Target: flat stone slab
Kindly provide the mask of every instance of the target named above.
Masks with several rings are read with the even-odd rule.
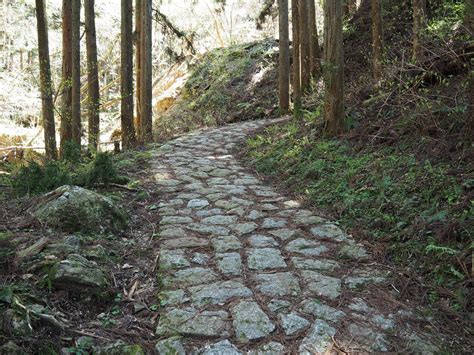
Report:
[[[283,219],[267,218],[263,219],[262,228],[269,229],[273,229],[285,227],[287,223],[287,221]]]
[[[291,260],[294,266],[299,269],[319,270],[328,271],[332,271],[341,267],[336,261],[327,259],[315,258],[296,257],[292,257]]]
[[[232,308],[233,324],[237,339],[240,341],[245,342],[252,340],[260,339],[268,335],[275,330],[275,326],[269,318],[256,302],[250,301],[240,301],[237,305]]]
[[[195,267],[181,270],[174,272],[172,276],[165,277],[163,280],[164,285],[167,287],[171,287],[175,288],[201,284],[213,281],[217,279],[217,275],[210,269],[199,267]]]
[[[201,247],[206,246],[209,244],[208,240],[202,238],[192,237],[185,237],[183,238],[169,239],[163,242],[162,247],[167,249],[180,248],[186,248]]]
[[[308,289],[318,295],[326,297],[333,299],[337,298],[341,293],[341,280],[333,277],[324,275],[314,271],[304,270],[300,273],[302,273],[303,278],[306,282]]]
[[[185,355],[186,353],[185,349],[183,345],[180,337],[170,337],[172,338],[165,339],[158,342],[157,343],[155,347],[155,351],[160,355],[170,354],[179,355]]]
[[[186,267],[190,265],[189,261],[187,260],[185,255],[184,250],[172,250],[162,249],[160,252],[159,264],[161,268],[177,268]]]
[[[287,240],[292,238],[298,234],[299,230],[295,229],[282,228],[282,229],[273,230],[269,232],[269,233],[283,241]]]
[[[288,314],[280,314],[279,317],[284,331],[286,335],[292,335],[301,331],[310,325],[310,322],[306,319],[302,317],[295,313],[292,313]]]
[[[249,297],[253,295],[252,291],[239,281],[230,280],[228,281],[221,281],[209,284],[191,287],[189,289],[193,302],[199,305],[208,304],[222,304],[235,297]]]
[[[267,305],[268,308],[274,313],[284,313],[284,314],[288,313],[290,308],[291,308],[291,304],[289,301],[276,299],[272,299]]]
[[[188,208],[203,208],[209,205],[209,204],[208,200],[204,199],[192,199],[188,202],[187,207]]]
[[[252,249],[248,252],[248,256],[247,261],[249,269],[258,270],[272,269],[279,268],[283,268],[287,266],[279,250],[275,248],[259,248],[257,249]]]
[[[300,309],[302,313],[310,314],[314,316],[318,319],[322,319],[333,322],[336,322],[342,319],[346,315],[343,311],[336,309],[325,304],[319,300],[305,300],[302,304]]]
[[[206,224],[219,225],[229,225],[234,223],[238,220],[237,216],[219,215],[215,215],[213,216],[207,217],[202,220],[202,223]]]
[[[193,308],[180,309],[174,308],[168,310],[161,315],[156,331],[156,334],[160,336],[165,335],[173,335],[178,334],[182,335],[214,337],[227,336],[230,328],[229,314],[224,311],[199,311]]]
[[[212,225],[208,225],[200,223],[193,223],[186,225],[186,229],[187,228],[198,233],[204,234],[219,235],[227,235],[231,232],[230,231],[229,229],[221,226]]]
[[[226,339],[210,345],[208,345],[198,351],[197,353],[201,355],[238,355],[243,354],[228,340]]]
[[[278,243],[274,238],[263,235],[256,234],[249,237],[249,243],[254,247],[260,248],[265,247],[273,247],[278,246]]]
[[[194,220],[190,217],[184,216],[163,216],[160,222],[161,225],[170,224],[183,224],[192,223],[193,221]]]
[[[309,240],[303,238],[299,238],[288,243],[285,249],[289,252],[312,256],[318,256],[323,253],[329,249],[327,247],[315,241]]]
[[[253,222],[250,222],[246,223],[241,223],[235,224],[231,226],[232,230],[238,235],[242,235],[247,234],[252,232],[257,228],[257,224]]]
[[[306,337],[303,339],[299,348],[299,353],[305,355],[322,354],[326,352],[326,351],[332,343],[332,337],[336,334],[336,330],[323,320],[316,320]]]
[[[288,272],[279,272],[281,273],[265,274],[258,274],[256,277],[257,284],[257,289],[262,293],[266,295],[273,296],[295,296],[300,294],[301,290],[297,279],[292,273]]]
[[[242,270],[242,262],[240,254],[236,253],[226,253],[222,254],[216,254],[216,265],[220,272],[226,275],[230,275],[237,276],[241,274]]]
[[[311,228],[311,233],[316,237],[325,238],[329,239],[333,241],[342,242],[348,240],[349,238],[339,227],[333,224],[322,224],[315,227]]]
[[[230,235],[226,236],[222,236],[214,237],[212,240],[212,244],[217,254],[218,253],[224,253],[230,251],[239,250],[242,246],[242,245],[238,238],[234,236]]]

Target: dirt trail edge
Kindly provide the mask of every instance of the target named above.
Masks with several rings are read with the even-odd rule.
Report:
[[[201,130],[168,142],[153,152],[152,171],[161,200],[156,211],[160,218],[157,243],[159,256],[157,276],[162,286],[159,295],[161,308],[156,331],[158,352],[222,354],[257,353],[261,354],[296,353],[307,354],[322,353],[329,349],[354,352],[407,351],[435,352],[439,350],[419,326],[427,321],[389,295],[398,291],[389,284],[390,269],[376,263],[365,248],[335,224],[316,215],[310,210],[301,208],[299,202],[285,196],[250,172],[234,155],[254,130],[285,120],[277,119],[239,123],[217,128]]]

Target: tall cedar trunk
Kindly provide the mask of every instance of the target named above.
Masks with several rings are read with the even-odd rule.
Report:
[[[127,149],[136,144],[135,131],[133,121],[133,26],[132,22],[133,16],[133,7],[132,0],[121,0],[121,120],[122,142],[123,149]]]
[[[140,69],[141,61],[141,47],[140,43],[141,31],[141,0],[135,0],[135,37],[136,55],[135,59],[136,75],[136,105],[135,128],[137,137],[141,137],[141,113],[140,100],[141,78],[141,67]]]
[[[308,29],[308,16],[308,0],[299,0],[299,22],[300,36],[300,40],[301,70],[301,89],[303,93],[308,91],[310,87],[310,76],[311,72],[310,61],[310,35]]]
[[[344,0],[344,5],[343,9],[344,13],[344,16],[348,16],[353,13],[354,13],[357,7],[357,1],[355,0]]]
[[[342,0],[332,0],[330,1],[325,1],[324,8],[324,19],[325,23],[324,40],[324,64],[325,94],[324,113],[326,128],[326,133],[333,136],[344,132],[345,128],[343,93],[344,78],[343,57],[342,5]]]
[[[152,53],[151,38],[152,34],[151,19],[151,0],[141,0],[142,4],[141,23],[142,23],[141,32],[141,86],[140,90],[141,122],[141,141],[145,143],[152,141]]]
[[[72,99],[72,51],[71,47],[72,39],[72,30],[71,26],[72,14],[72,5],[70,0],[63,0],[62,5],[62,95],[61,112],[60,135],[60,155],[63,156],[66,143],[72,140],[72,125],[71,121]]]
[[[72,134],[72,138],[73,142],[80,146],[81,142],[81,110],[80,103],[81,99],[80,94],[81,85],[80,74],[80,69],[81,65],[80,60],[80,8],[81,4],[79,0],[72,0],[72,38],[71,42],[72,50],[72,99],[71,112]]]
[[[473,36],[474,34],[474,0],[465,0],[465,4],[464,25],[471,36]]]
[[[468,94],[469,99],[468,106],[468,113],[467,117],[470,118],[471,125],[470,130],[474,124],[472,117],[474,117],[474,66],[471,59],[471,62],[468,68],[469,68]],[[474,36],[474,0],[466,0],[465,8],[464,23],[466,30],[470,36]]]
[[[320,70],[320,60],[321,56],[319,44],[318,32],[317,28],[316,17],[315,0],[308,0],[308,22],[310,38],[310,58],[311,78],[317,78],[318,74]]]
[[[426,16],[426,0],[413,0],[413,40],[412,38],[413,46],[413,55],[415,60],[419,63],[423,62],[424,52],[422,42],[422,32],[424,27]]]
[[[382,41],[383,36],[382,33],[382,2],[379,0],[371,0],[372,22],[372,37],[373,55],[372,59],[373,63],[373,76],[376,83],[380,82],[382,74],[382,50],[383,52]]]
[[[52,88],[50,64],[47,22],[45,14],[45,5],[43,0],[36,0],[37,33],[38,35],[38,49],[40,69],[40,86],[42,102],[43,125],[44,129],[45,150],[46,160],[57,159],[56,143],[55,130],[54,111],[52,95]]]
[[[298,0],[292,0],[291,4],[292,6],[292,22],[293,56],[293,76],[292,80],[293,92],[293,98],[294,114],[295,118],[299,118],[301,115],[301,87],[300,64],[300,47],[299,24],[299,11]]]
[[[279,12],[279,100],[280,110],[282,114],[287,114],[289,110],[289,91],[290,69],[289,39],[288,5],[288,0],[278,0]]]
[[[99,138],[100,126],[100,119],[99,114],[100,104],[98,71],[97,60],[97,47],[96,38],[95,17],[94,4],[95,0],[84,0],[85,15],[86,37],[87,63],[88,79],[88,137],[89,149],[94,152],[97,151]]]

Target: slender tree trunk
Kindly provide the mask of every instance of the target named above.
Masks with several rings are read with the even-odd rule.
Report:
[[[73,0],[72,3],[72,72],[72,105],[71,109],[72,119],[71,118],[72,126],[72,138],[73,142],[80,146],[81,142],[81,108],[80,103],[81,99],[80,94],[81,85],[80,78],[81,73],[80,72],[81,65],[80,58],[80,6],[81,4],[79,0]]]
[[[54,113],[52,94],[52,88],[50,64],[47,22],[45,12],[45,4],[43,0],[36,0],[37,33],[38,35],[38,49],[40,69],[40,85],[42,102],[43,124],[44,130],[45,150],[46,160],[57,159]]]
[[[343,8],[344,14],[345,17],[349,16],[353,13],[354,13],[357,7],[357,1],[355,0],[344,0],[344,4]],[[378,0],[380,1],[382,0]]]
[[[413,0],[413,55],[415,60],[419,63],[423,62],[424,52],[422,42],[422,32],[424,28],[426,16],[426,0]]]
[[[383,36],[382,29],[382,2],[379,0],[372,0],[371,8],[372,14],[372,36],[373,58],[372,56],[373,64],[373,76],[376,83],[380,82],[382,74],[382,57],[383,47],[382,40]]]
[[[72,39],[72,5],[70,0],[63,0],[62,5],[62,95],[61,112],[60,135],[60,155],[63,156],[66,143],[72,140],[72,125],[71,120],[72,112],[71,114],[72,100],[72,51],[71,47]]]
[[[89,150],[93,152],[97,151],[100,131],[100,115],[99,117],[100,101],[97,56],[96,30],[95,23],[95,15],[94,6],[95,0],[84,0],[85,15],[86,37],[87,62],[88,78],[88,136]]]
[[[141,76],[141,39],[141,0],[135,0],[135,34],[136,56],[135,60],[136,74],[136,105],[135,128],[137,137],[141,137],[141,108],[140,104]]]
[[[133,26],[132,22],[133,16],[133,7],[132,0],[121,0],[121,120],[122,142],[123,149],[128,149],[134,146],[136,142],[135,131],[133,121]]]
[[[287,114],[289,110],[289,97],[290,65],[289,42],[289,33],[288,10],[288,0],[278,0],[279,12],[279,100],[280,110],[282,114]]]
[[[472,36],[474,35],[474,0],[466,0],[465,3],[464,25],[466,28],[468,33]]]
[[[141,31],[141,86],[140,93],[141,97],[140,101],[141,109],[141,142],[146,143],[152,141],[152,49],[151,42],[152,38],[151,7],[151,0],[142,0],[141,24],[142,22]]]
[[[330,135],[336,135],[344,132],[345,128],[345,123],[343,95],[344,76],[343,59],[342,3],[342,0],[326,0],[324,6],[324,18],[325,22],[324,41],[324,66],[325,92],[324,114],[326,126],[326,133]]]
[[[303,93],[308,91],[310,87],[310,76],[311,72],[310,63],[310,36],[308,22],[308,0],[299,0],[299,20],[301,56],[301,89]]]
[[[311,77],[315,79],[318,75],[320,71],[320,63],[321,55],[320,51],[318,33],[316,19],[316,15],[315,0],[309,0],[308,5],[308,16],[310,40],[310,59]]]
[[[299,24],[299,11],[298,0],[292,0],[292,17],[293,57],[293,76],[292,80],[293,92],[293,96],[294,114],[295,118],[299,118],[301,115],[301,87],[300,64],[300,47]]]

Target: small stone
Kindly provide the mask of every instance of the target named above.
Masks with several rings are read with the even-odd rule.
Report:
[[[326,238],[332,240],[340,242],[348,240],[348,236],[337,226],[333,224],[323,224],[318,226],[311,228],[311,233],[316,237]]]
[[[201,208],[205,207],[209,205],[209,203],[207,200],[203,199],[193,199],[189,201],[187,205],[187,208]]]
[[[211,282],[217,279],[217,275],[211,270],[206,268],[197,267],[181,270],[176,272],[171,276],[165,277],[162,282],[168,287],[180,287],[194,285]]]
[[[164,229],[160,230],[159,235],[160,238],[173,238],[186,237],[187,235],[183,228],[177,227],[175,228]]]
[[[223,212],[222,210],[218,208],[213,208],[215,209],[205,210],[199,210],[195,212],[196,216],[201,217],[207,217],[209,216],[222,214]]]
[[[250,249],[247,260],[249,268],[255,270],[261,270],[278,268],[282,268],[287,266],[279,250],[274,248],[261,248],[257,249]]]
[[[358,269],[353,272],[353,274],[344,278],[344,283],[351,289],[355,289],[363,286],[370,283],[381,283],[385,281],[388,273],[382,272],[378,270],[368,269]]]
[[[338,253],[340,257],[352,259],[357,260],[364,260],[368,258],[368,255],[364,247],[358,244],[352,243],[351,244],[347,244],[341,247]]]
[[[193,219],[189,217],[185,216],[163,216],[160,222],[161,225],[168,224],[181,224],[192,223],[193,221]]]
[[[274,211],[279,209],[278,207],[272,204],[268,203],[267,204],[263,204],[261,208],[262,208],[263,211]]]
[[[208,244],[208,240],[202,238],[192,237],[186,237],[184,238],[168,239],[163,242],[162,247],[163,248],[167,249],[182,248],[187,248],[198,247],[207,246]]]
[[[294,266],[299,269],[320,270],[328,271],[332,271],[341,267],[336,261],[327,259],[311,259],[300,257],[292,257],[291,260]]]
[[[182,335],[215,337],[228,335],[229,325],[229,316],[227,312],[223,311],[200,311],[193,308],[178,309],[174,308],[166,311],[160,317],[156,332],[158,336],[167,335],[172,335],[177,333]]]
[[[285,229],[279,229],[271,231],[269,233],[279,238],[279,239],[284,241],[290,239],[295,236],[298,232],[301,232],[298,230],[289,229],[283,228]]]
[[[264,274],[259,274],[255,277],[258,283],[257,289],[261,292],[266,295],[273,296],[283,296],[290,295],[295,296],[299,295],[301,291],[296,277],[292,273],[288,272],[282,272],[284,273]]]
[[[228,180],[224,178],[214,177],[216,178],[211,178],[207,180],[208,185],[224,185],[229,184],[229,180]]]
[[[185,254],[183,250],[172,250],[162,249],[160,252],[159,264],[161,268],[175,268],[186,267],[190,265],[189,261],[186,258]]]
[[[187,353],[186,352],[180,338],[178,337],[170,337],[172,338],[165,339],[158,342],[155,347],[156,352],[160,355],[171,355],[169,354],[178,355],[184,355]]]
[[[209,225],[198,223],[193,223],[185,226],[189,229],[191,230],[202,234],[223,235],[227,235],[231,232],[230,231],[229,229],[224,227],[213,225]]]
[[[231,227],[238,235],[242,235],[250,233],[254,231],[257,227],[257,225],[256,224],[252,222],[247,222],[249,223],[240,223],[232,225]]]
[[[281,321],[283,329],[286,335],[292,335],[300,331],[308,326],[309,326],[310,322],[304,318],[300,316],[295,313],[292,313],[288,314],[280,314],[279,317]]]
[[[336,334],[336,330],[324,321],[322,320],[316,320],[307,336],[303,339],[301,344],[299,348],[299,353],[304,355],[321,354],[326,352],[332,343],[332,337]]]
[[[314,315],[315,317],[329,321],[334,322],[338,321],[345,316],[344,312],[331,307],[317,300],[307,300],[302,303],[301,312]]]
[[[353,323],[349,325],[348,330],[354,341],[359,349],[362,348],[370,352],[387,352],[389,347],[388,343],[384,335],[375,331],[366,324],[361,325]]]
[[[223,208],[221,209],[229,210],[237,207],[240,205],[236,202],[235,202],[224,200],[219,200],[215,202],[216,207]]]
[[[307,216],[297,215],[294,218],[294,223],[301,226],[306,226],[310,225],[319,224],[326,222],[326,220],[320,217],[311,215]]]
[[[231,200],[231,201],[241,205],[244,206],[250,206],[254,204],[254,202],[249,200],[244,199],[236,197],[232,197]]]
[[[237,276],[241,274],[242,270],[242,263],[240,254],[236,253],[226,253],[224,254],[216,254],[216,260],[217,267],[219,271],[226,275],[232,275]]]
[[[287,222],[285,221],[287,220],[270,218],[265,218],[262,225],[262,228],[269,229],[281,228],[285,226]]]
[[[274,313],[288,313],[289,310],[291,306],[291,303],[285,300],[272,299],[267,305],[270,310]]]
[[[248,297],[252,296],[252,292],[249,288],[245,287],[242,283],[237,281],[230,280],[228,281],[221,281],[214,283],[210,284],[191,287],[189,290],[191,292],[193,301],[198,305],[209,304],[223,304],[228,300],[234,297]]]
[[[285,249],[289,252],[298,253],[306,255],[317,256],[327,251],[328,249],[327,247],[315,241],[299,238],[288,243]]]
[[[238,355],[243,354],[228,340],[226,339],[210,345],[209,345],[198,351],[199,355]]]
[[[247,218],[251,220],[255,220],[259,218],[261,218],[265,216],[265,214],[256,210],[251,210],[253,211],[250,211],[247,217]]]
[[[219,225],[229,225],[235,223],[237,220],[237,216],[223,215],[215,215],[213,216],[207,217],[202,220],[202,223],[206,224]]]
[[[278,242],[277,242],[272,238],[267,236],[257,234],[253,235],[249,238],[249,243],[254,247],[271,247],[278,246]]]
[[[156,174],[155,176],[156,184],[161,186],[170,187],[176,186],[182,183],[181,181],[173,179],[164,179],[164,178],[163,174]]]
[[[217,254],[218,253],[224,253],[229,251],[238,250],[241,248],[241,243],[237,237],[228,235],[226,236],[222,236],[216,237],[212,239],[212,244]]]
[[[209,255],[202,253],[194,253],[191,259],[191,261],[197,264],[202,265],[206,265],[209,261]]]
[[[179,304],[188,302],[189,298],[185,296],[185,294],[184,290],[180,289],[178,290],[168,290],[160,292],[158,296],[160,300],[160,305],[162,306]]]
[[[341,291],[341,280],[337,278],[332,277],[323,275],[315,271],[303,270],[302,275],[307,284],[308,289],[318,295],[327,297],[331,299],[335,299],[340,295]]]
[[[233,316],[233,323],[237,338],[241,341],[245,342],[262,338],[269,335],[275,329],[275,325],[270,320],[256,302],[248,301],[240,301],[237,305],[233,307],[231,311]]]
[[[285,347],[281,344],[276,342],[269,342],[269,343],[259,346],[256,350],[252,350],[247,354],[252,355],[273,355],[286,354],[289,352],[285,351]]]
[[[288,200],[283,203],[286,208],[296,208],[300,207],[300,203],[296,201],[292,200]]]

